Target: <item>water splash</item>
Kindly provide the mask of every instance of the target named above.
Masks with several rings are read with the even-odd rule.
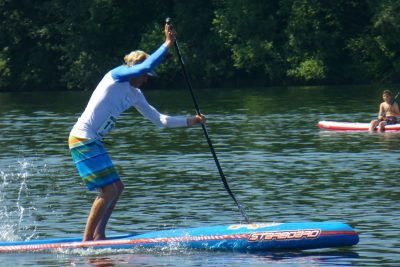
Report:
[[[18,160],[17,165],[8,167],[8,170],[0,170],[0,241],[7,241],[30,240],[35,236],[37,227],[33,215],[34,211],[36,210],[30,199],[30,192],[28,182],[32,172],[35,168],[34,164],[29,162],[26,160]]]

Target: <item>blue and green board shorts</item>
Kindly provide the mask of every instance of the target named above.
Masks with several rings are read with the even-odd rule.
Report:
[[[110,158],[101,141],[94,139],[87,139],[70,136],[68,142],[72,157],[77,169],[84,183],[89,190],[92,190],[106,186],[120,180],[120,178]]]

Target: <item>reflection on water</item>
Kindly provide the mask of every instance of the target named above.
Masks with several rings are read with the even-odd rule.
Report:
[[[342,133],[318,130],[317,125],[318,120],[331,120],[369,122],[375,115],[380,99],[380,89],[362,87],[352,88],[310,87],[306,88],[274,88],[267,90],[202,91],[199,101],[203,113],[207,115],[209,132],[224,171],[236,196],[245,206],[252,222],[283,222],[339,220],[350,224],[360,232],[360,244],[350,249],[332,249],[315,252],[279,252],[260,254],[243,254],[219,252],[175,252],[101,251],[93,256],[73,253],[45,254],[37,253],[19,255],[18,259],[26,265],[60,265],[105,266],[138,265],[143,266],[166,265],[217,265],[234,266],[275,264],[308,266],[393,265],[399,261],[400,244],[397,237],[400,227],[398,154],[400,149],[400,133]],[[80,236],[95,193],[87,192],[82,185],[71,160],[66,142],[69,131],[88,100],[89,94],[84,92],[62,92],[58,93],[0,93],[0,126],[2,131],[0,152],[0,240]],[[125,112],[105,144],[127,187],[110,222],[109,234],[132,232],[140,233],[171,228],[238,223],[243,219],[224,188],[200,128],[176,129],[157,129],[135,111]],[[193,114],[193,107],[185,90],[159,91],[145,91],[149,101],[164,113],[185,115]],[[15,263],[13,255],[1,255],[3,263]]]
[[[204,252],[200,251],[184,252],[164,252],[164,253],[129,251],[125,251],[103,252],[103,255],[84,256],[73,254],[57,254],[57,263],[61,266],[262,266],[266,265],[291,266],[355,266],[359,257],[358,253],[348,252],[283,252],[255,253],[249,254],[226,252]],[[52,261],[48,260],[50,255],[39,253],[28,253],[23,255],[24,260],[18,259],[2,262],[4,264],[12,264],[8,266],[16,266],[32,262],[40,263],[40,265],[51,265]]]

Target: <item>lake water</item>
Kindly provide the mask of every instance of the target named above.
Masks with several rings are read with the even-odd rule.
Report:
[[[107,251],[87,252],[0,254],[1,266],[228,266],[257,266],[266,265],[295,266],[400,266],[400,206],[400,180],[399,171],[400,133],[345,133],[318,130],[316,123],[320,120],[369,122],[376,115],[383,87],[378,86],[311,87],[228,90],[195,90],[202,111],[208,119],[208,128],[222,167],[237,198],[243,203],[252,222],[339,221],[347,223],[360,233],[360,244],[350,248],[315,250],[301,252],[245,253],[190,251]],[[82,234],[88,212],[96,193],[88,191],[83,187],[70,157],[66,142],[69,131],[89,99],[90,92],[41,92],[37,93],[0,93],[0,241],[8,241],[44,238],[76,237]],[[158,129],[132,109],[124,113],[106,142],[106,146],[124,181],[126,188],[109,223],[108,234],[132,232],[143,233],[154,230],[239,223],[242,218],[233,201],[225,191],[203,135],[201,128]],[[193,105],[187,91],[183,88],[178,90],[144,90],[149,102],[166,114],[193,115]]]

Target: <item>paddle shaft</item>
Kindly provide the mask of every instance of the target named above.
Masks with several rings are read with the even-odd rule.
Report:
[[[400,93],[400,91],[398,91],[396,95],[394,97],[391,103],[391,105],[393,105],[395,101],[398,97]]]
[[[249,217],[248,217],[239,201],[236,198],[230,188],[221,166],[210,138],[208,132],[206,125],[203,122],[201,125],[210,150],[216,165],[222,181],[226,190],[233,200],[239,209],[246,222],[246,223],[250,223]],[[179,47],[177,39],[175,39],[174,44],[185,80],[195,107],[197,115],[201,115],[200,109],[196,98],[193,92],[192,86],[188,77],[185,66],[182,56],[181,51]],[[171,23],[168,17],[165,22],[172,27]]]

